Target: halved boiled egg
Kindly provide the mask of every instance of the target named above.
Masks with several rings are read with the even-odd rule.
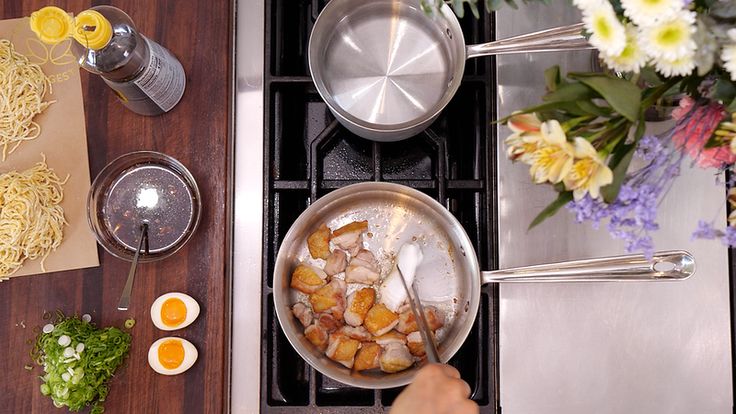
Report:
[[[152,369],[160,374],[167,375],[174,375],[179,374],[189,369],[196,361],[198,357],[198,352],[192,343],[184,339],[176,337],[164,337],[153,343],[149,349],[148,356],[148,362]]]
[[[200,312],[199,304],[191,297],[183,293],[175,292],[171,292],[160,296],[154,302],[151,307],[151,318],[155,326],[160,330],[169,331],[180,329],[189,325],[196,319]]]

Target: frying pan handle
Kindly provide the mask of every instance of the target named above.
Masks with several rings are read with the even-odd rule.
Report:
[[[684,280],[695,272],[695,258],[687,251],[663,251],[655,253],[650,260],[641,255],[632,255],[578,260],[491,271],[482,272],[482,283],[505,282],[549,282],[612,281],[647,281],[670,280]]]
[[[594,49],[582,34],[584,27],[583,23],[569,25],[557,27],[504,39],[482,44],[470,45],[466,46],[466,57],[470,58],[483,56],[522,53]]]

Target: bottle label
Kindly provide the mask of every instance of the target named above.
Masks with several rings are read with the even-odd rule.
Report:
[[[184,70],[181,64],[169,51],[153,41],[143,37],[147,43],[149,48],[149,61],[143,71],[133,82],[144,94],[165,112],[171,110],[178,102],[184,93],[186,81]]]

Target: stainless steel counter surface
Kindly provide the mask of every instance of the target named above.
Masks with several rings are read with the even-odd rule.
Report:
[[[730,344],[727,249],[717,241],[690,241],[690,235],[699,218],[722,217],[725,226],[724,188],[716,185],[712,172],[686,169],[660,208],[660,230],[654,234],[657,249],[688,249],[696,256],[697,273],[685,282],[663,283],[550,284],[502,285],[500,291],[500,380],[501,402],[504,414],[539,413],[731,413],[733,405]],[[610,238],[604,227],[597,232],[587,224],[576,224],[571,213],[564,211],[531,231],[526,230],[532,218],[554,198],[551,188],[531,184],[526,166],[511,163],[504,156],[503,139],[510,132],[504,127],[499,127],[499,189],[500,265],[504,267],[623,253],[623,244]],[[560,64],[563,69],[589,70],[591,57],[587,51],[502,57],[498,58],[499,115],[539,102],[544,89],[542,71],[550,65]],[[506,8],[497,15],[497,38],[576,21],[580,17],[572,7],[557,1],[553,6],[530,5],[517,11]]]
[[[236,54],[235,77],[236,85],[235,108],[235,173],[233,259],[232,303],[231,378],[231,413],[250,414],[259,412],[260,382],[261,322],[261,288],[263,195],[263,84],[264,28],[264,0],[242,0],[237,2],[236,17]]]

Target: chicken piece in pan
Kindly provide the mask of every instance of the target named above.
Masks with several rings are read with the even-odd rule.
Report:
[[[420,331],[415,331],[407,335],[407,346],[411,354],[417,357],[422,357],[426,355],[424,344],[421,335]]]
[[[328,313],[323,313],[318,315],[315,322],[317,325],[328,333],[331,333],[337,330],[343,326],[341,322],[335,318],[332,314]]]
[[[371,285],[380,279],[380,270],[376,261],[373,255],[369,250],[361,249],[356,256],[352,257],[345,271],[345,278],[348,283],[361,283]]]
[[[339,249],[335,249],[326,259],[326,264],[324,270],[327,275],[332,276],[340,273],[345,271],[347,264],[347,256],[345,252]]]
[[[406,336],[393,330],[389,332],[377,337],[373,340],[378,344],[382,346],[386,346],[392,343],[402,344],[406,344],[407,340]]]
[[[341,333],[332,333],[329,338],[329,344],[325,354],[331,359],[343,365],[348,368],[352,368],[354,363],[355,356],[360,346],[360,341],[351,338]]]
[[[313,315],[311,309],[307,306],[300,302],[298,302],[292,306],[292,312],[295,316],[305,328],[311,324],[313,319]]]
[[[331,241],[338,247],[349,252],[353,257],[362,247],[362,233],[366,231],[368,227],[368,221],[360,221],[358,222],[352,222],[339,228],[333,232]]]
[[[368,332],[366,328],[359,326],[355,327],[347,325],[343,325],[338,331],[338,333],[341,333],[353,339],[359,340],[360,342],[371,341],[374,337]]]
[[[342,320],[344,311],[346,306],[346,301],[345,297],[347,286],[343,280],[334,277],[328,284],[320,288],[309,296],[309,301],[315,313],[328,312],[338,320]]]
[[[379,368],[380,365],[379,360],[382,350],[381,346],[372,342],[363,342],[355,357],[353,368],[356,371],[361,371],[371,369]]]
[[[297,266],[293,272],[290,285],[293,288],[307,294],[310,294],[318,290],[326,284],[327,274],[322,269],[303,263]]]
[[[381,370],[388,373],[395,373],[406,369],[412,366],[415,361],[406,345],[398,343],[389,343],[384,349],[379,360]]]
[[[413,312],[409,310],[399,314],[399,321],[395,329],[401,333],[408,334],[419,330],[418,325]],[[431,306],[424,307],[424,312],[427,323],[430,330],[434,331],[440,328],[444,325],[442,312]]]
[[[376,304],[367,312],[364,322],[364,326],[375,336],[380,336],[388,332],[398,324],[398,315],[388,309],[382,304]]]
[[[362,325],[367,313],[373,306],[375,302],[375,291],[372,287],[367,287],[356,291],[349,295],[347,301],[347,307],[344,313],[344,318],[346,323],[353,326],[358,326]]]
[[[304,332],[306,338],[321,351],[325,352],[323,351],[327,348],[329,335],[327,331],[320,326],[320,325],[316,323],[307,327]]]
[[[323,223],[316,231],[308,236],[307,241],[307,245],[311,256],[315,259],[327,259],[330,254],[330,249],[329,244],[331,237],[331,230]]]

